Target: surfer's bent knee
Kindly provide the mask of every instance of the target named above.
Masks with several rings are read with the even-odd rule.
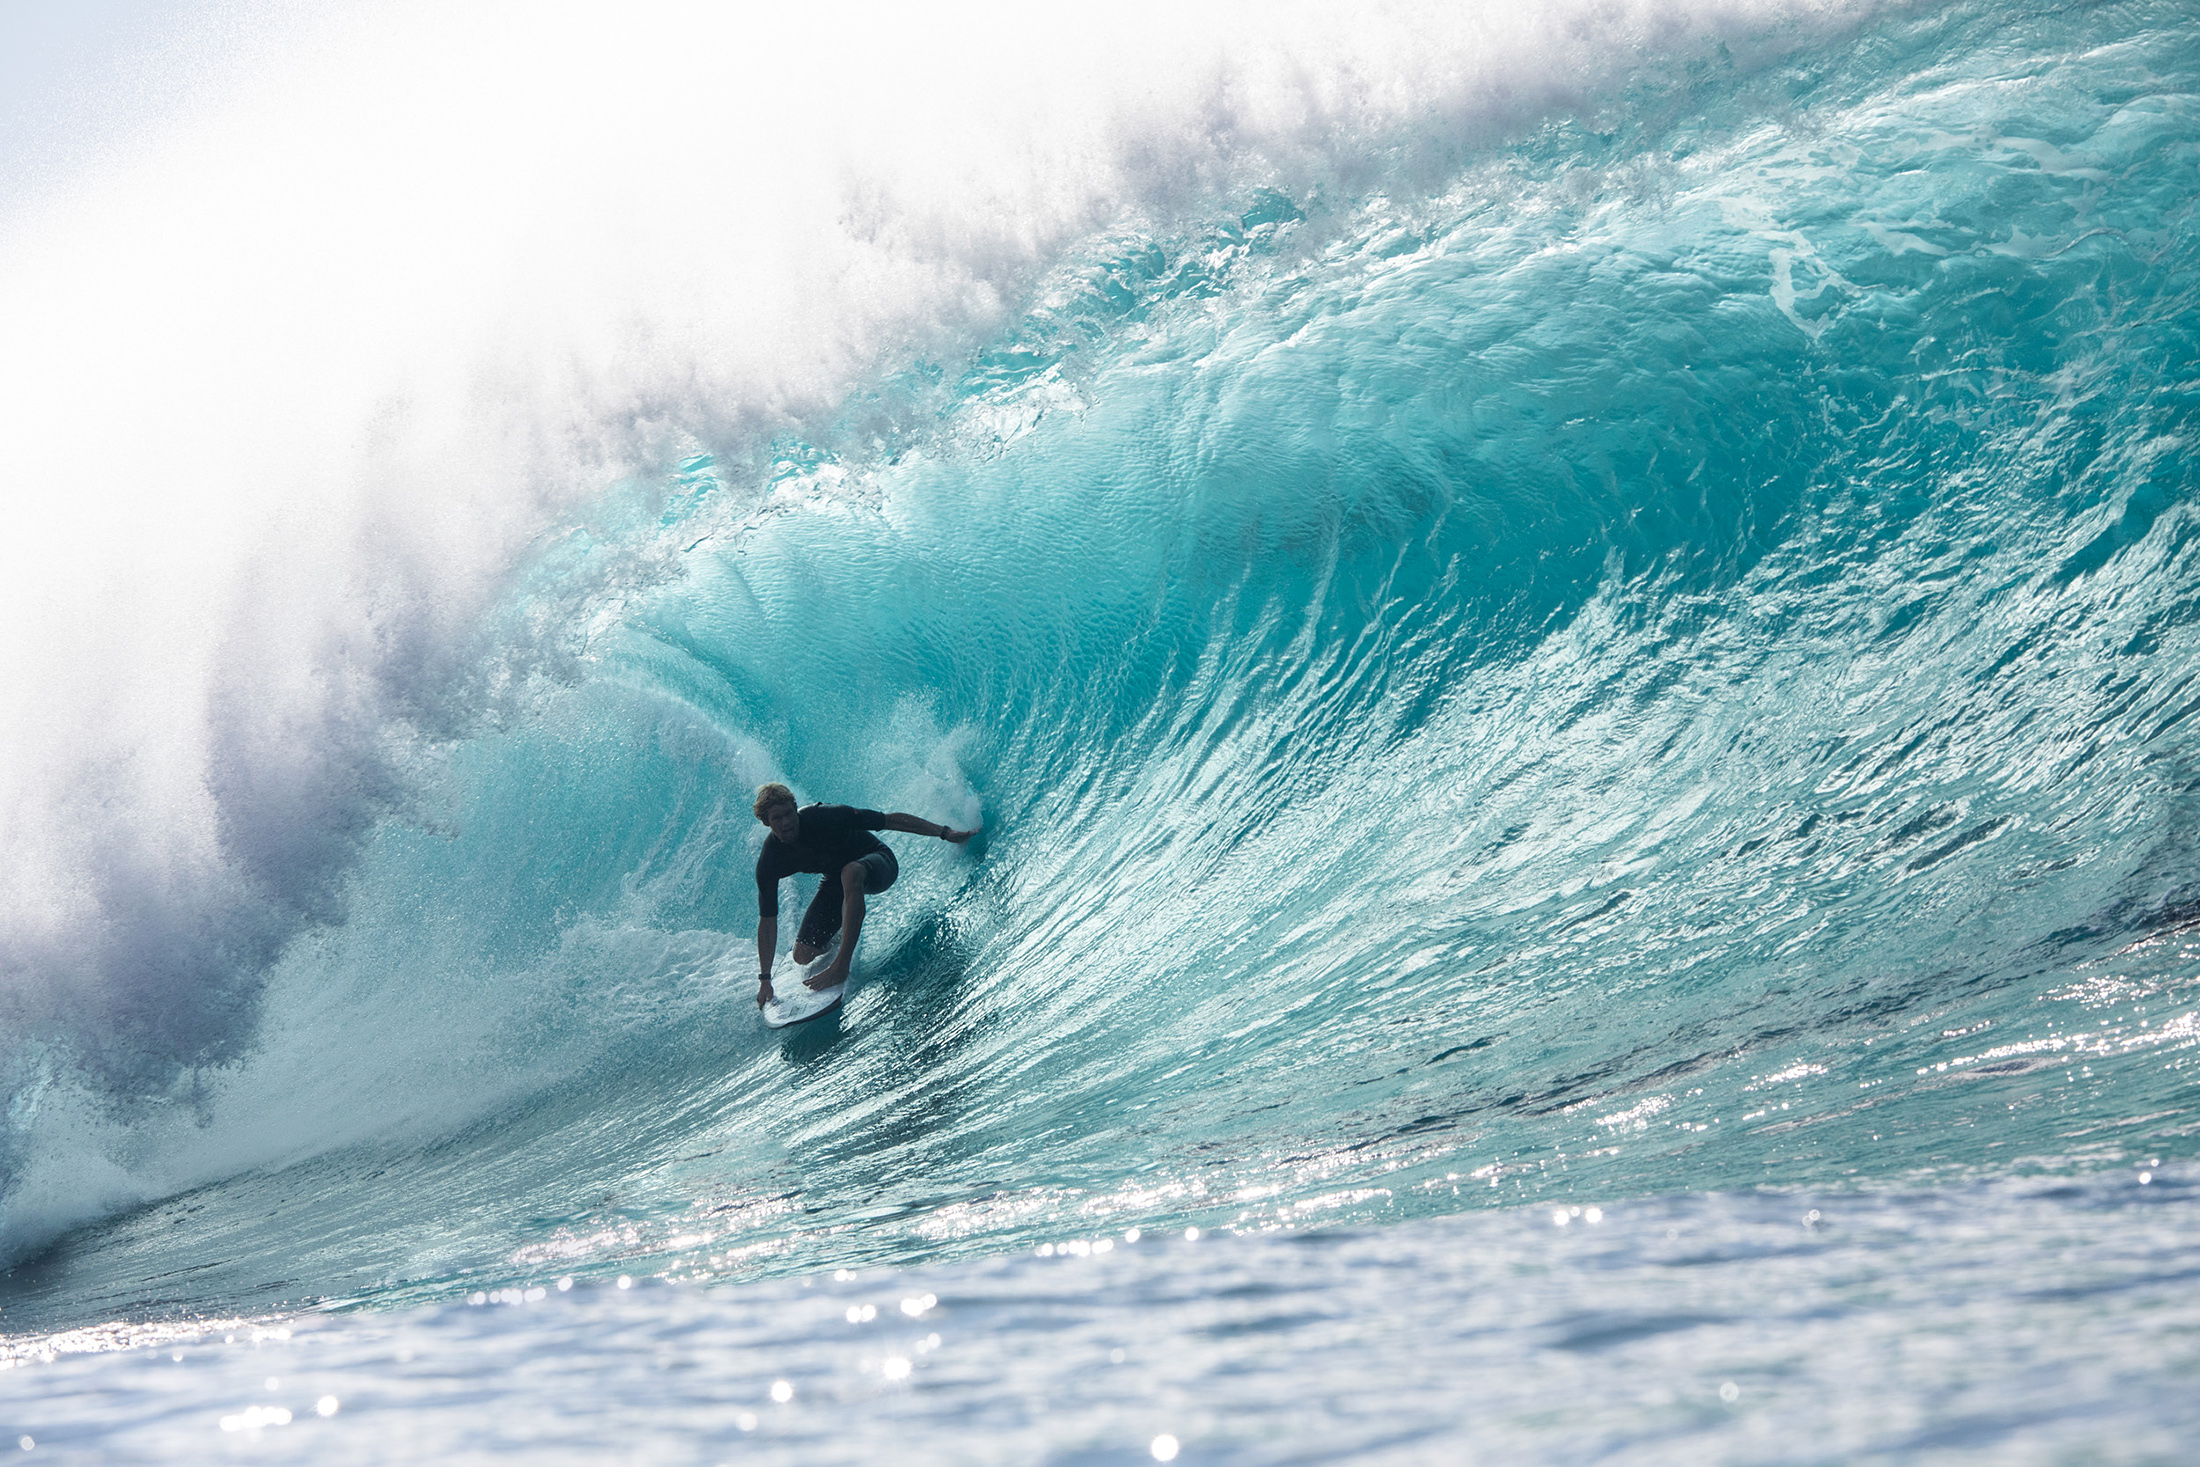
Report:
[[[843,889],[875,894],[883,891],[892,886],[898,877],[898,863],[889,850],[876,850],[842,867],[841,877]],[[857,884],[850,888],[851,879]]]

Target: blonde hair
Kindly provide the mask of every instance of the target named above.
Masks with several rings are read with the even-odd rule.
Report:
[[[792,806],[797,803],[794,795],[790,788],[783,783],[771,782],[758,787],[753,812],[757,820],[768,823],[768,812],[781,804]]]

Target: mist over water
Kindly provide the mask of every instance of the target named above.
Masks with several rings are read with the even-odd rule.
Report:
[[[1574,6],[1263,20],[1148,14],[1068,38],[847,11],[782,32],[663,10],[610,37],[565,16],[531,26],[358,17],[128,165],[0,229],[0,316],[37,348],[0,361],[1,467],[24,506],[24,571],[7,594],[6,875],[0,878],[0,1237],[4,1326],[452,1299],[562,1276],[744,1281],[953,1264],[1094,1233],[1375,1228],[1485,1208],[1771,1189],[1943,1188],[2033,1237],[2014,1179],[2170,1164],[2192,1156],[2196,783],[2194,412],[2200,44],[2185,6]],[[900,883],[873,904],[844,1014],[779,1036],[754,1021],[753,786],[773,778],[820,798],[987,826],[967,851],[902,838]]]

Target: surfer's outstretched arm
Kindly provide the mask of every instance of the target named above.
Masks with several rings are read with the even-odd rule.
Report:
[[[884,829],[936,838],[959,844],[966,842],[977,833],[976,829],[959,831],[908,813],[897,812],[886,815]]]

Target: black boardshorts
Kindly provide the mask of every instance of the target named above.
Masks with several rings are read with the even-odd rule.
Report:
[[[843,888],[838,872],[821,877],[818,889],[805,914],[797,935],[797,944],[822,950],[840,930],[842,924]],[[898,877],[898,863],[890,850],[882,848],[860,857],[858,863],[866,869],[865,890],[867,894],[882,892],[891,886]]]

